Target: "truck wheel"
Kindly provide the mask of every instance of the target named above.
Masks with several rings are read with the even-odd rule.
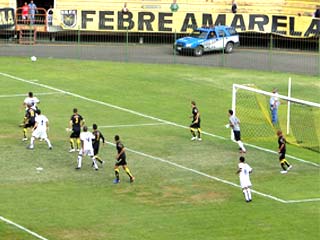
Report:
[[[203,55],[203,47],[199,46],[195,48],[194,51],[194,55],[198,57]]]
[[[232,42],[228,42],[225,48],[225,52],[227,53],[231,53],[233,50],[233,48],[234,44]]]

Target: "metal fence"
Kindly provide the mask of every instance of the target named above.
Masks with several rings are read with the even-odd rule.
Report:
[[[39,32],[35,32],[35,39],[27,44],[19,44],[19,34],[15,31],[8,31],[0,30],[0,56],[22,56],[29,57],[34,55],[41,58],[65,58],[130,62],[173,64],[185,64],[209,66],[272,71],[288,72],[320,76],[320,43],[319,36],[311,38],[285,38],[277,35],[257,33],[246,33],[240,34],[240,47],[236,48],[233,53],[227,54],[222,51],[218,52],[207,53],[200,57],[196,57],[188,55],[177,55],[173,50],[173,44],[177,38],[182,37],[182,35],[176,34],[169,34],[137,32],[98,32],[66,31],[46,33]]]

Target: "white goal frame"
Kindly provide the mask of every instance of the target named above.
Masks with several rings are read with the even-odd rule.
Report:
[[[313,102],[299,99],[291,97],[291,79],[289,79],[289,87],[288,96],[278,94],[277,97],[280,99],[288,101],[287,114],[287,134],[291,133],[290,132],[289,130],[290,128],[290,102],[292,102],[313,107],[320,108],[320,104],[318,103]],[[238,84],[233,84],[232,97],[232,109],[235,115],[236,113],[236,106],[237,90],[240,89],[247,91],[256,93],[264,95],[271,97],[274,96],[274,93],[269,92],[261,90],[247,86]],[[233,136],[232,133],[231,136]]]

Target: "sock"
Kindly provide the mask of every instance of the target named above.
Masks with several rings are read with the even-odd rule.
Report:
[[[237,142],[239,146],[242,150],[242,151],[246,152],[246,150],[243,143],[241,143],[243,142],[239,140],[238,142],[237,140]]]
[[[100,162],[98,163],[101,163],[102,165],[103,162],[101,158],[97,155],[95,155],[94,158]]]
[[[132,178],[133,177],[128,167],[125,167],[125,170],[129,177]]]
[[[76,148],[74,146],[74,141],[71,137],[70,139],[70,143],[71,149],[72,149]]]
[[[115,176],[118,181],[119,179],[119,169],[117,167],[115,170]]]
[[[195,130],[192,128],[190,128],[191,133],[193,137],[196,137]]]
[[[252,200],[251,191],[250,187],[249,189],[248,187],[247,190],[249,200]]]
[[[286,171],[285,165],[282,161],[281,163],[281,166],[284,171]]]
[[[288,160],[284,159],[284,165],[285,163],[288,168],[290,165],[287,161]]]
[[[35,139],[34,137],[31,137],[30,143],[30,147],[33,148],[34,147],[34,143]]]
[[[24,138],[26,138],[26,134],[27,130],[28,129],[24,128],[23,131]]]
[[[201,130],[202,129],[198,128],[198,138],[201,138]]]
[[[43,139],[47,142],[49,148],[52,147],[50,140],[47,138]]]
[[[250,201],[249,200],[247,189],[243,189],[243,191],[245,198],[246,201]]]
[[[98,169],[97,163],[96,162],[95,157],[92,157],[93,164],[95,169]]]
[[[77,149],[80,149],[80,138],[77,138],[76,141],[77,145]]]
[[[82,164],[82,155],[78,155],[78,159],[77,160],[78,164],[78,168],[81,168]]]

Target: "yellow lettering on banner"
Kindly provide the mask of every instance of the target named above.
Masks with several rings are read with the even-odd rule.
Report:
[[[226,25],[235,27],[238,32],[250,32],[273,33],[290,37],[308,37],[315,36],[320,34],[320,19],[304,16],[275,15],[265,14],[217,14],[205,13],[173,12],[141,11],[125,12],[127,13],[111,10],[76,10],[76,24],[71,28],[65,25],[61,24],[64,29],[78,29],[86,31],[119,31],[142,32],[179,33],[190,33],[194,28],[203,26]]]
[[[2,26],[14,26],[15,22],[14,21],[14,9],[10,8],[0,8],[0,30]]]

